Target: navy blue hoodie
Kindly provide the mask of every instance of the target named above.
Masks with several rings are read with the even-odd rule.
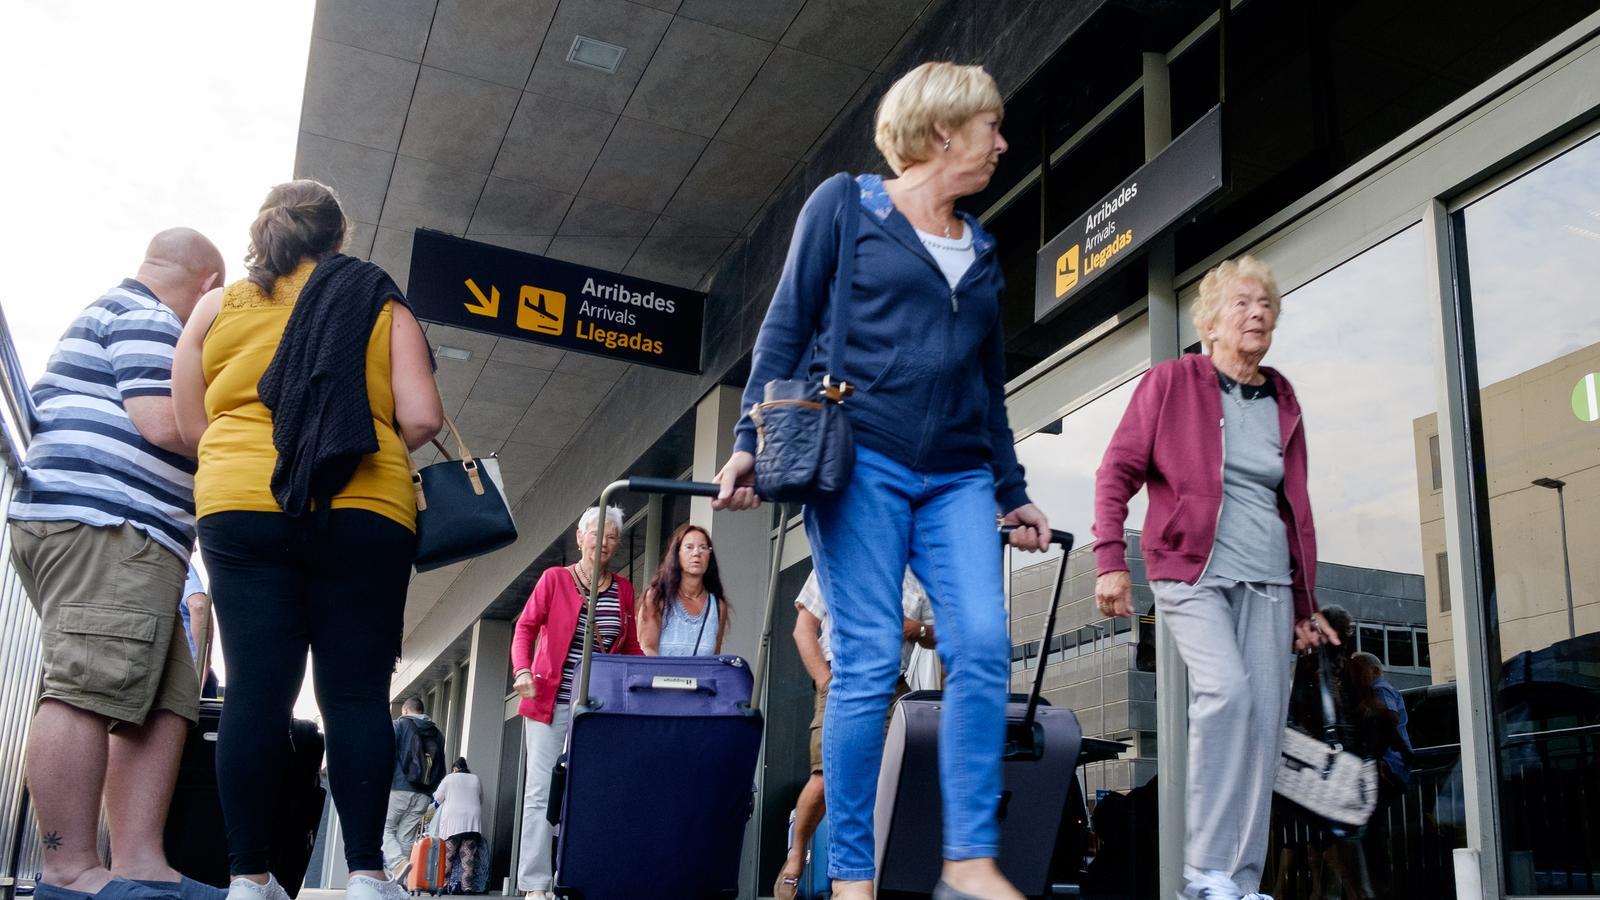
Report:
[[[1029,502],[1022,468],[1017,462],[1005,406],[1004,336],[999,304],[1004,286],[992,239],[971,215],[960,214],[973,236],[975,259],[954,290],[906,218],[894,208],[880,176],[838,174],[819,186],[801,210],[780,280],[754,346],[751,375],[742,399],[744,414],[737,426],[736,449],[754,453],[758,438],[748,410],[761,401],[767,381],[829,373],[858,387],[845,403],[857,443],[920,472],[953,472],[987,465],[995,475],[997,506],[1005,513]],[[837,262],[843,202],[861,203],[844,366],[824,359],[830,339],[829,292]]]

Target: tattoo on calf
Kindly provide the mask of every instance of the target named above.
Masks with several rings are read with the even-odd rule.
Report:
[[[43,836],[43,842],[46,849],[53,850],[59,850],[63,842],[58,832],[50,831]]]

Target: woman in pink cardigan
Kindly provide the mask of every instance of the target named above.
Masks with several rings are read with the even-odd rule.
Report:
[[[1308,485],[1306,430],[1296,395],[1285,376],[1260,364],[1271,345],[1282,298],[1271,271],[1257,259],[1247,255],[1221,264],[1203,278],[1193,318],[1207,355],[1189,355],[1155,366],[1141,381],[1096,473],[1097,606],[1103,615],[1131,616],[1134,606],[1123,530],[1129,499],[1143,487],[1150,500],[1140,543],[1155,607],[1163,615],[1188,671],[1189,741],[1184,896],[1198,900],[1271,900],[1258,892],[1267,848],[1271,799],[1289,697],[1292,646],[1305,647],[1339,639],[1316,608],[1316,542]]]
[[[551,828],[546,818],[550,773],[565,744],[587,625],[585,605],[591,585],[598,578],[599,593],[595,613],[595,652],[643,655],[636,632],[634,588],[624,577],[612,574],[607,566],[618,544],[622,525],[621,511],[613,506],[604,510],[604,536],[600,538],[601,509],[590,508],[580,520],[576,535],[581,561],[572,565],[550,568],[543,573],[516,622],[511,651],[515,691],[521,698],[519,712],[523,718],[527,758],[518,885],[530,900],[546,900],[552,883]]]

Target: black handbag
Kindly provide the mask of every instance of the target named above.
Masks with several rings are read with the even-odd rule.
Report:
[[[417,546],[413,567],[419,572],[424,572],[488,553],[509,545],[517,539],[517,532],[503,489],[497,457],[472,457],[454,423],[447,415],[445,421],[458,446],[459,458],[452,458],[449,452],[436,438],[433,442],[445,457],[442,461],[411,471],[417,510]]]
[[[815,497],[842,492],[850,481],[854,460],[853,434],[843,403],[854,391],[853,385],[829,373],[816,382],[805,378],[778,379],[765,383],[763,401],[749,410],[758,438],[754,472],[756,494],[772,502],[804,502]],[[825,364],[834,371],[843,371],[860,206],[853,178],[841,172],[842,196],[840,240],[833,282],[830,292],[830,344]]]

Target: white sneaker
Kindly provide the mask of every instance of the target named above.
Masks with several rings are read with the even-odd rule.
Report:
[[[269,872],[269,880],[264,884],[260,884],[243,877],[237,877],[231,880],[227,895],[227,900],[291,900],[286,891]]]
[[[350,876],[347,881],[346,894],[347,900],[409,900],[410,895],[403,883],[393,880],[380,881],[369,876]]]

